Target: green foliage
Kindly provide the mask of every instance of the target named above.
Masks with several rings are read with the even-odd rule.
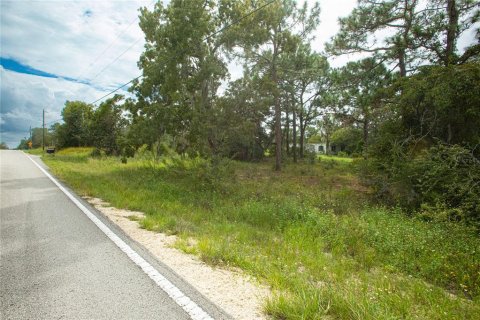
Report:
[[[83,146],[93,146],[100,151],[109,155],[122,153],[127,156],[133,156],[134,151],[132,146],[126,135],[126,131],[127,121],[122,114],[122,107],[117,103],[124,98],[119,95],[115,95],[114,97],[103,102],[96,108],[83,102],[77,101],[67,101],[63,110],[62,109],[63,124],[55,123],[51,128],[50,133],[46,130],[46,145],[53,144],[59,148],[63,148]],[[37,147],[42,135],[41,128],[33,128],[33,147]]]
[[[333,76],[333,81],[334,85],[332,90],[337,92],[338,99],[337,116],[346,123],[361,129],[361,144],[363,148],[367,148],[370,138],[370,133],[375,131],[384,114],[385,105],[383,101],[383,89],[392,83],[392,76],[383,63],[373,58],[367,58],[356,62],[350,62],[345,66],[334,71]],[[358,152],[358,150],[354,150],[351,152]]]
[[[326,154],[330,154],[331,153],[331,149],[332,141],[331,141],[333,133],[338,129],[339,125],[339,123],[334,115],[330,114],[325,114],[327,115],[322,116],[321,120],[318,121],[317,124],[319,128],[322,139],[326,144],[326,148],[325,152]],[[329,105],[324,106],[327,107],[331,108],[333,106]]]
[[[307,160],[309,164],[314,164],[317,158],[316,152],[315,151],[307,150],[305,152],[305,157]]]
[[[93,148],[93,149],[90,155],[91,157],[96,158],[102,157],[102,152],[101,150],[97,148]]]
[[[349,164],[353,162],[353,159],[350,157],[341,157],[329,155],[321,155],[318,157],[319,161],[323,161],[325,163],[336,163]]]
[[[52,134],[46,127],[45,129],[41,128],[32,128],[32,148],[37,148],[42,147],[43,142],[45,146],[49,146],[52,145],[54,139]]]
[[[414,190],[421,196],[419,200],[422,205],[422,216],[431,218],[436,221],[440,220],[455,221],[464,221],[476,225],[480,230],[480,160],[473,155],[471,150],[466,149],[456,145],[451,146],[441,145],[436,145],[428,150],[425,156],[413,162],[411,166],[414,166],[413,179]]]
[[[331,137],[331,143],[339,146],[343,146],[345,152],[348,154],[358,153],[356,154],[362,153],[363,143],[363,139],[361,130],[355,127],[344,127],[338,129],[334,131]]]
[[[480,10],[474,4],[475,0],[454,0],[442,1],[432,0],[422,4],[418,1],[405,0],[373,1],[359,0],[357,6],[348,16],[339,19],[340,30],[332,39],[331,43],[326,45],[327,51],[337,55],[358,52],[368,53],[382,60],[391,62],[397,66],[401,77],[407,76],[410,69],[415,69],[416,66],[433,62],[442,65],[464,63],[478,56],[480,52],[480,46],[472,43],[462,55],[458,51],[457,41],[464,32],[468,30],[474,32],[475,24],[478,20]]]
[[[302,164],[287,166],[283,172],[271,172],[272,162],[249,163],[230,161],[223,163],[195,158],[184,158],[182,163],[171,161],[168,166],[147,167],[143,161],[134,159],[123,165],[115,158],[89,159],[85,162],[72,160],[73,152],[45,159],[54,172],[67,181],[80,193],[98,196],[115,206],[145,212],[147,217],[140,222],[144,228],[179,235],[177,246],[212,264],[239,267],[269,285],[275,293],[266,302],[265,311],[276,319],[295,318],[383,319],[402,318],[445,319],[475,319],[480,310],[478,299],[480,285],[478,275],[480,256],[478,236],[475,231],[460,224],[426,222],[422,219],[406,217],[402,212],[380,208],[369,208],[364,192],[353,174],[351,163],[334,160],[335,166],[325,168],[326,159],[315,165]],[[193,236],[195,244],[186,244]],[[210,178],[210,174],[217,174],[218,178]]]
[[[140,58],[139,66],[143,71],[142,81],[134,84],[133,91],[137,94],[138,102],[126,105],[132,116],[132,123],[135,129],[141,129],[140,134],[145,137],[150,136],[149,140],[140,141],[139,146],[143,143],[152,144],[164,134],[168,134],[178,139],[183,139],[184,144],[178,144],[179,152],[210,154],[214,138],[215,128],[211,126],[216,92],[226,74],[226,66],[219,52],[220,47],[215,36],[205,39],[207,35],[212,34],[220,23],[217,16],[218,8],[214,7],[215,2],[196,0],[189,1],[173,0],[165,7],[158,1],[152,11],[142,7],[140,17],[140,25],[145,35],[146,42],[145,51]],[[133,130],[132,135],[137,134]]]
[[[103,102],[93,111],[90,122],[88,124],[89,133],[92,145],[93,146],[104,151],[108,155],[116,154],[120,153],[120,148],[119,141],[121,138],[126,121],[122,118],[122,110],[117,104],[123,97],[119,95],[115,95],[114,97]]]
[[[26,152],[30,154],[42,156],[43,155],[45,155],[45,151],[41,148],[37,148],[35,149],[27,149]]]
[[[293,85],[287,80],[292,78],[298,84],[303,83],[299,99],[295,97],[291,103],[292,112],[302,114],[304,109],[303,96],[314,80],[316,73],[312,70],[320,71],[328,65],[325,58],[312,52],[306,40],[311,36],[318,24],[320,8],[317,2],[309,9],[306,2],[303,7],[298,8],[295,1],[289,0],[276,1],[272,2],[263,0],[258,2],[224,0],[221,5],[220,16],[225,24],[235,24],[226,31],[223,36],[228,53],[241,54],[245,60],[246,66],[251,65],[252,73],[260,79],[263,85],[263,95],[271,98],[271,104],[273,108],[273,119],[271,127],[275,142],[271,147],[274,151],[276,161],[274,170],[280,170],[283,150],[281,121],[282,111],[282,91],[291,98],[296,93],[284,89]],[[303,134],[307,123],[313,120],[316,109],[312,103],[309,103],[310,113],[300,120],[302,146],[304,138]],[[289,69],[294,71],[300,65],[306,69],[313,69],[308,72],[294,75]],[[268,9],[258,11],[253,15],[247,14],[260,7],[268,4]]]
[[[337,154],[338,157],[346,157],[348,156],[347,152],[343,151],[339,151]]]
[[[466,47],[463,52],[459,51],[458,41],[462,34],[468,30],[473,34],[475,27],[478,36],[478,23],[480,16],[480,10],[475,0],[449,0],[441,2],[436,0],[428,2],[426,10],[421,10],[417,16],[418,23],[412,30],[414,34],[416,45],[426,49],[424,55],[431,62],[438,64],[447,66],[453,64],[462,64],[468,61],[472,61],[477,58],[480,52],[480,46],[474,42]],[[439,6],[440,3],[444,5]]]
[[[308,143],[321,143],[323,141],[321,136],[317,134],[313,134],[315,135],[310,136],[308,140]]]
[[[392,102],[393,110],[388,121],[384,121],[369,150],[370,159],[365,165],[364,175],[373,186],[379,199],[390,204],[397,204],[407,209],[411,213],[420,211],[426,217],[433,217],[438,220],[444,219],[462,221],[478,226],[480,220],[478,205],[479,158],[480,154],[477,147],[480,142],[480,99],[480,65],[464,65],[458,66],[425,68],[419,74],[400,81],[394,89],[399,89]]]
[[[262,123],[264,120],[265,115],[269,114],[269,100],[262,96],[261,90],[258,89],[258,79],[253,79],[245,77],[230,83],[228,88],[224,96],[218,99],[212,124],[215,129],[212,142],[215,147],[215,152],[216,156],[224,156],[230,158],[241,160],[257,161],[263,158],[266,147],[270,142],[271,138],[267,133]]]
[[[95,149],[91,147],[69,147],[71,148],[66,148],[56,151],[54,155],[46,155],[42,152],[46,158],[46,160],[50,159],[54,159],[57,157],[63,161],[70,162],[75,165],[88,163],[89,159],[91,159]],[[100,157],[96,159],[101,159]]]
[[[30,140],[25,139],[21,139],[20,143],[19,144],[16,148],[16,149],[21,150],[27,150],[29,148],[28,143]]]
[[[478,129],[480,125],[480,64],[467,64],[460,66],[438,67],[425,67],[417,74],[398,83],[396,88],[402,93],[395,102],[398,113],[398,121],[401,121],[404,131],[408,131],[417,138],[425,139],[428,144],[435,143],[435,138],[447,144],[460,144],[472,149],[480,142],[480,134]],[[478,156],[480,151],[476,151]]]
[[[56,138],[58,147],[62,148],[71,147],[90,146],[92,142],[89,130],[89,125],[93,112],[93,108],[91,105],[78,101],[66,101],[65,107],[62,111],[62,116],[64,123],[60,125],[56,128],[55,137]]]

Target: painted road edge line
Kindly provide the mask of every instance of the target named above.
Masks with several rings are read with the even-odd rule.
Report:
[[[68,198],[107,236],[111,240],[138,266],[143,270],[146,275],[150,278],[173,300],[194,320],[213,320],[213,318],[179,289],[152,266],[102,222],[86,207],[65,188],[51,175],[28,155],[26,155]]]

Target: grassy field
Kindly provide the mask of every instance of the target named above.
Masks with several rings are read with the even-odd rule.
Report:
[[[333,161],[346,163],[350,163],[354,160],[350,157],[341,157],[329,155],[319,155],[318,158],[321,161]]]
[[[42,155],[44,154],[44,150],[43,152],[42,148],[37,148],[33,149],[30,149],[25,151],[27,152],[34,155]]]
[[[480,240],[475,231],[459,225],[434,224],[407,217],[398,211],[375,206],[369,200],[369,191],[358,182],[355,173],[355,161],[325,157],[313,164],[287,164],[282,173],[274,173],[272,162],[250,163],[171,158],[156,162],[146,159],[130,160],[125,165],[117,158],[89,158],[90,149],[66,149],[53,156],[45,155],[44,160],[53,172],[82,195],[100,197],[117,207],[146,212],[146,218],[139,222],[146,229],[178,235],[180,239],[176,245],[186,252],[198,255],[208,264],[239,267],[271,287],[274,294],[265,304],[265,312],[275,319],[480,319]]]

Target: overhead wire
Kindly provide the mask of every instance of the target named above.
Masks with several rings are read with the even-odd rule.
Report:
[[[79,79],[89,72],[92,67],[96,64],[100,57],[104,55],[117,41],[120,36],[121,35],[125,33],[133,24],[139,20],[139,18],[137,15],[126,27],[116,34],[115,38],[95,57],[89,65],[89,67],[80,74],[77,78]],[[152,0],[147,6],[147,7],[156,2],[156,0]],[[93,80],[92,78],[90,81]]]
[[[203,40],[204,42],[208,40],[214,36],[222,32],[250,16],[270,5],[277,0],[272,0],[255,9],[243,16],[226,25],[218,30],[207,36]],[[118,91],[128,85],[137,80],[143,76],[141,73],[140,75],[121,85],[115,89],[109,92],[101,97],[90,103],[92,105],[105,98]],[[108,67],[114,63],[137,43],[140,39],[133,44],[123,52],[110,63],[106,66],[92,78],[92,80],[108,68]],[[63,118],[59,118],[45,123],[45,125],[57,122],[63,120]],[[112,46],[110,44],[98,57],[108,50]],[[134,23],[138,18],[133,21],[127,27],[124,31]],[[153,0],[152,3],[156,1]]]
[[[109,67],[117,61],[132,48],[142,39],[137,39],[137,41],[136,41],[125,50],[118,56],[103,68],[93,77],[90,79],[89,80],[89,81],[93,81],[95,79]]]
[[[202,41],[206,41],[213,37],[214,36],[224,31],[234,25],[237,24],[248,17],[254,14],[275,2],[276,0],[272,0],[268,2],[257,8],[253,10],[241,17],[235,20],[216,31],[202,39]],[[89,104],[94,104],[99,101],[123,88],[134,81],[140,78],[144,74],[140,74],[140,75],[125,83],[92,102]],[[150,68],[146,67],[147,71]],[[172,57],[173,61],[174,57]],[[149,67],[152,68],[153,66]]]

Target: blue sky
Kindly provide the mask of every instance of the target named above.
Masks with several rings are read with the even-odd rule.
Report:
[[[11,148],[16,147],[22,138],[27,137],[30,126],[35,127],[41,126],[42,109],[46,110],[46,123],[51,123],[61,118],[60,112],[67,100],[80,100],[91,102],[102,96],[108,91],[140,74],[136,64],[143,47],[143,35],[138,25],[138,8],[144,6],[153,7],[153,0],[124,1],[62,1],[58,0],[42,1],[6,1],[2,0],[0,4],[0,76],[1,82],[0,111],[1,141],[7,143]],[[115,63],[110,63],[130,46],[132,48]]]
[[[4,69],[13,71],[19,73],[29,74],[42,77],[53,78],[61,78],[60,76],[53,74],[41,71],[26,65],[24,65],[12,59],[11,59],[0,57],[0,64]],[[68,80],[74,81],[74,79],[68,78]]]

